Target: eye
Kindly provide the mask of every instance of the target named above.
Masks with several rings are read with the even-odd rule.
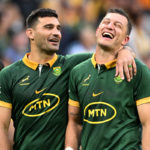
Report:
[[[119,23],[115,23],[115,26],[118,28],[122,29],[122,25]]]
[[[49,29],[53,29],[54,27],[54,25],[50,24],[49,25],[45,25],[44,28]]]
[[[51,29],[55,26],[51,25],[44,26],[48,29]]]
[[[62,27],[60,25],[58,26],[57,27],[57,28],[60,32],[62,29]]]
[[[102,23],[107,25],[111,22],[109,20],[104,20]]]

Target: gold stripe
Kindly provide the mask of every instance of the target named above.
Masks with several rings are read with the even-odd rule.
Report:
[[[8,108],[12,109],[10,108],[12,108],[12,104],[2,101],[0,101],[0,106]]]
[[[150,101],[150,97],[145,97],[147,98],[143,98],[141,99],[136,101],[136,104],[137,106],[142,104],[149,103]]]
[[[24,64],[30,68],[34,70],[36,70],[39,64],[28,59],[28,57],[30,54],[31,53],[27,53],[22,60],[23,60]],[[49,61],[46,63],[48,63],[50,67],[52,67],[54,63],[55,63],[58,58],[59,57],[55,54],[53,58]]]
[[[59,57],[55,54],[53,58],[51,58],[53,59],[48,62],[50,66],[51,67],[52,67],[54,63],[55,63],[58,58]]]
[[[34,62],[29,60],[28,57],[30,54],[31,53],[27,53],[24,57],[23,60],[24,64],[30,68],[34,70],[36,70],[37,66],[38,68],[38,63]]]
[[[113,60],[107,63],[105,63],[106,68],[108,69],[116,67],[116,60],[117,59]]]
[[[113,60],[109,62],[104,64],[105,65],[107,69],[114,68],[116,65],[116,59]],[[93,63],[94,68],[96,68],[97,62],[96,64],[95,55],[94,53],[91,59],[92,65]]]
[[[96,68],[96,63],[95,58],[95,54],[93,54],[91,59],[92,65],[93,63],[94,68]]]
[[[80,106],[79,102],[69,99],[68,104],[69,104],[76,107],[80,107]]]

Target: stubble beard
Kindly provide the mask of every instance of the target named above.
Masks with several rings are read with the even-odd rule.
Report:
[[[58,52],[58,49],[50,49],[46,48],[48,49],[42,49],[42,53],[43,52],[47,55],[51,55]]]
[[[41,44],[40,48],[42,53],[45,53],[47,55],[51,55],[57,52],[58,52],[59,48],[59,45],[58,48],[53,48],[47,45],[43,46]]]

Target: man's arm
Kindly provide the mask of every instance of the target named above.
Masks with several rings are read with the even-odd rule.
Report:
[[[8,135],[8,131],[11,117],[11,109],[4,107],[0,107],[0,150],[11,150],[11,147]]]
[[[12,147],[13,147],[14,142],[13,137],[14,139],[14,135],[15,129],[13,125],[13,120],[11,119],[8,132],[10,142]]]
[[[124,72],[125,74],[125,75],[127,79],[127,81],[129,81],[130,82],[133,77],[133,74],[136,75],[136,64],[134,58],[135,58],[135,54],[130,47],[126,46],[123,47],[123,48],[118,51],[117,55],[117,59],[116,72],[115,76],[119,76],[118,75],[122,78],[120,79],[124,79]],[[130,66],[132,67],[129,67]]]
[[[78,107],[73,106],[69,105],[68,112],[69,119],[66,131],[65,144],[65,148],[70,147],[74,150],[78,150],[80,143],[80,135],[82,128],[80,113],[80,108]]]
[[[150,150],[150,103],[147,103],[139,105],[137,107],[140,120],[142,124],[142,150]]]

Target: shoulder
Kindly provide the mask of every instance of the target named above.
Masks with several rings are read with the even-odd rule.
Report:
[[[72,70],[73,67],[88,59],[92,57],[92,53],[83,53],[81,54],[67,55],[63,56],[61,55],[57,55],[59,56],[58,59],[58,63],[60,63],[66,66]]]
[[[139,78],[143,78],[144,77],[146,79],[150,79],[150,71],[146,64],[145,64],[141,61],[137,59],[135,59],[135,60],[137,67],[137,72],[136,77]]]
[[[80,54],[76,54],[68,55],[64,56],[65,60],[68,61],[69,61],[73,64],[77,64],[81,62],[87,60],[85,59],[91,58],[92,54],[93,53],[82,53]]]
[[[8,75],[6,74],[11,75],[17,73],[19,70],[20,72],[20,68],[21,69],[23,64],[22,60],[19,61],[14,63],[8,66],[7,66],[0,71],[0,75]]]
[[[141,61],[139,59],[135,59],[135,60],[137,67],[137,72],[141,70],[148,70],[149,72],[149,69],[146,64],[145,64]]]
[[[72,70],[72,72],[83,72],[83,73],[90,70],[91,67],[93,67],[91,60],[91,58],[88,59],[75,66]]]
[[[145,67],[146,65],[140,60],[136,58],[135,57],[135,61],[137,65],[137,66],[141,67]]]

